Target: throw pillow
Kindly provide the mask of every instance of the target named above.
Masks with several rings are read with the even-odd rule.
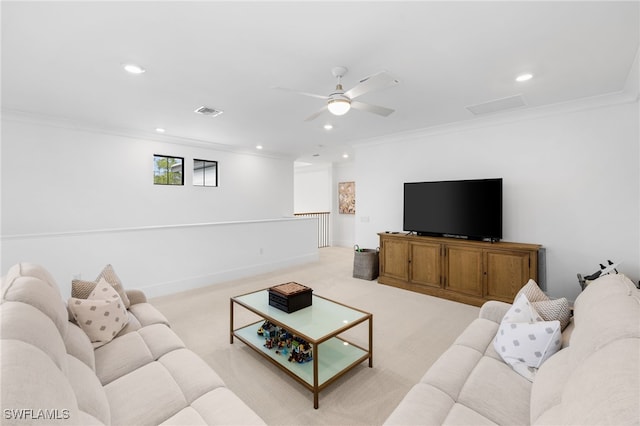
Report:
[[[549,297],[541,290],[537,284],[533,279],[529,279],[529,281],[519,290],[514,299],[515,302],[521,294],[525,294],[527,298],[530,302],[534,302],[545,301],[549,300]]]
[[[533,307],[526,295],[520,295],[515,301],[511,307],[507,312],[501,321],[502,323],[507,322],[512,323],[525,322],[530,323],[543,320],[536,310]]]
[[[71,297],[68,304],[73,315],[78,324],[90,339],[95,348],[102,346],[112,340],[117,334],[128,323],[128,318],[127,311],[120,297],[114,288],[104,279],[104,278],[100,279],[92,293],[86,299],[82,299]]]
[[[534,280],[530,279],[520,290],[516,295],[514,302],[523,293],[532,304],[535,310],[539,313],[543,320],[547,321],[560,320],[561,330],[563,330],[570,323],[570,310],[568,302],[566,298],[555,299],[551,299],[542,291]]]
[[[566,298],[561,298],[552,300],[542,301],[532,303],[534,309],[539,313],[543,320],[548,321],[558,320],[561,326],[561,330],[564,330],[569,323],[571,314],[569,304]]]
[[[117,291],[125,306],[128,310],[130,302],[121,281],[117,275],[112,265],[108,263],[95,280],[96,281],[72,280],[72,297],[82,299],[86,299],[96,287],[96,284],[102,277]]]
[[[513,368],[519,374],[532,382],[537,370],[543,362],[560,349],[562,344],[560,322],[556,320],[552,321],[543,321],[527,298],[525,294],[521,294],[502,320],[494,341],[494,347],[503,360]]]

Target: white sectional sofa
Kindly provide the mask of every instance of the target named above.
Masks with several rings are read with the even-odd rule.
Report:
[[[562,334],[563,348],[554,354],[541,365],[532,382],[517,373],[503,361],[494,348],[493,342],[502,320],[511,305],[500,302],[487,302],[481,309],[479,316],[435,363],[409,392],[386,420],[385,425],[527,425],[640,425],[640,291],[624,275],[605,275],[592,283],[576,298],[572,322]]]
[[[265,424],[262,420],[227,387],[215,371],[185,346],[179,337],[169,328],[166,318],[144,299],[142,292],[127,291],[131,305],[128,310],[129,324],[111,341],[95,349],[86,333],[70,318],[67,307],[53,278],[43,267],[23,262],[12,267],[2,281],[1,320],[1,392],[2,424],[137,425],[179,424],[198,425]]]

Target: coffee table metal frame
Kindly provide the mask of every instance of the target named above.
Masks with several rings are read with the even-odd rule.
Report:
[[[234,343],[234,336],[295,379],[314,394],[314,409],[319,407],[318,393],[360,363],[368,359],[369,368],[373,368],[373,314],[314,294],[312,298],[312,305],[292,313],[286,313],[268,304],[268,290],[266,289],[230,298],[230,344]],[[302,338],[313,346],[313,361],[302,364],[288,361],[286,356],[264,347],[264,337],[257,335],[257,330],[265,319],[283,328],[293,334]],[[344,332],[368,321],[368,348],[363,348],[340,336]],[[263,319],[235,329],[234,322],[234,307],[235,303]]]

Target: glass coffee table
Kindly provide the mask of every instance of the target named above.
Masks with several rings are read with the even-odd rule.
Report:
[[[328,299],[317,295],[312,295],[312,305],[294,312],[288,313],[269,305],[269,293],[267,289],[230,298],[230,343],[234,343],[234,336],[313,392],[314,398],[314,408],[319,408],[318,393],[348,371],[367,359],[369,367],[373,367],[373,314]],[[265,346],[266,337],[257,333],[264,321],[268,321],[275,326],[283,328],[290,333],[306,341],[312,347],[312,359],[302,363],[289,360],[290,350],[279,350]],[[357,345],[341,336],[346,331],[364,323],[368,323],[368,346],[364,347]],[[236,328],[234,324],[234,308],[236,304],[263,318],[256,322]]]

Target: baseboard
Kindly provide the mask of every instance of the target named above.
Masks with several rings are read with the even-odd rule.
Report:
[[[209,274],[197,276],[186,277],[182,279],[148,285],[140,288],[148,298],[158,297],[221,283],[232,280],[239,279],[288,267],[320,260],[318,252],[294,257],[274,262],[263,263],[241,268],[230,269]]]

